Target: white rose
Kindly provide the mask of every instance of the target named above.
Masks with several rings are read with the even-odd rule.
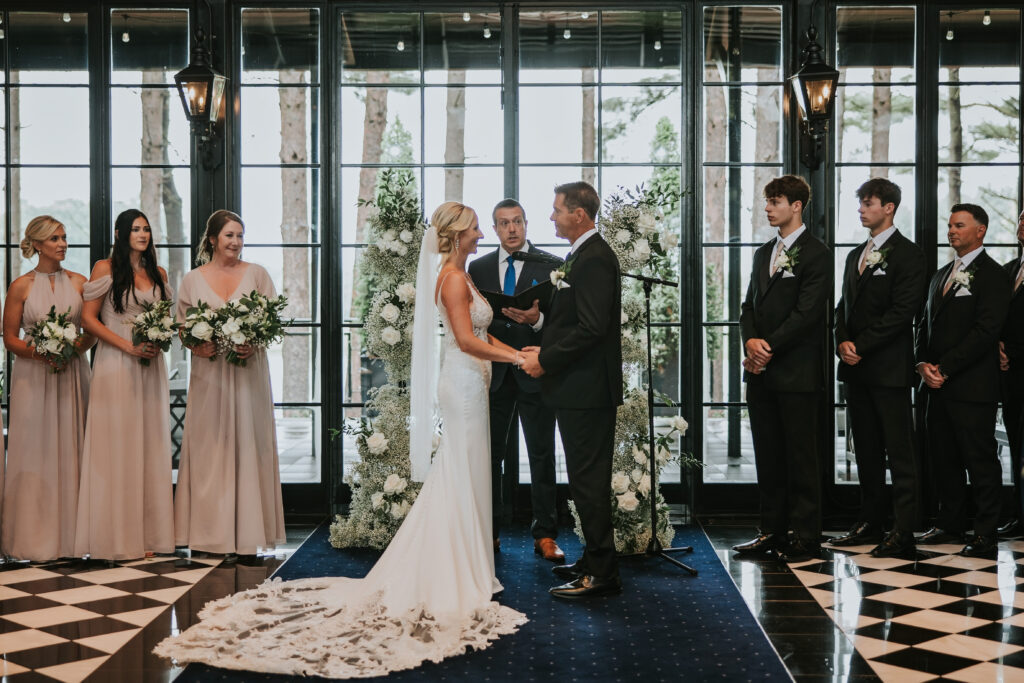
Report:
[[[688,428],[688,422],[681,416],[674,416],[671,420],[671,427],[674,429],[679,431],[681,435],[685,435]]]
[[[648,461],[648,457],[646,445],[643,449],[636,447],[638,446],[633,446],[632,450],[633,460],[639,464],[646,464]]]
[[[55,322],[47,322],[45,325],[45,330],[48,336],[61,335],[61,327]]]
[[[248,313],[249,311],[248,307],[241,303],[237,303],[237,310],[244,313]]]
[[[381,492],[377,492],[371,495],[371,499],[372,507],[375,509],[379,509],[384,503],[384,494]]]
[[[166,329],[170,329],[175,321],[170,317],[163,317],[161,320],[161,326]]]
[[[639,502],[634,491],[627,491],[626,493],[616,496],[618,507],[627,512],[631,512],[637,509]]]
[[[401,333],[393,327],[387,325],[381,332],[381,340],[391,346],[396,345],[401,339]]]
[[[671,231],[665,231],[660,238],[660,243],[665,250],[671,250],[676,248],[680,242],[677,234]]]
[[[389,323],[393,323],[397,321],[401,312],[395,304],[388,303],[382,307],[379,313],[380,317]]]
[[[202,317],[208,320],[212,320],[216,316],[216,312],[211,309],[207,309],[202,313]]]
[[[620,315],[620,321],[622,325],[624,325],[628,323],[629,319],[629,317],[625,311],[622,311]]]
[[[405,256],[408,252],[408,248],[404,245],[399,242],[395,242],[395,251],[401,256]]]
[[[642,234],[648,235],[655,231],[656,223],[656,219],[652,214],[645,212],[640,214],[637,220],[637,226]]]
[[[72,342],[76,340],[78,336],[78,331],[76,327],[70,324],[65,326],[62,331],[62,336],[68,341]]]
[[[49,339],[42,344],[42,347],[45,352],[49,354],[56,354],[60,352],[61,347],[61,343],[57,340],[53,339]]]
[[[366,445],[371,454],[380,455],[387,449],[388,444],[388,440],[381,432],[374,432],[365,438]]]
[[[221,325],[221,331],[227,336],[233,335],[235,333],[240,331],[240,324],[236,318],[230,318]]]
[[[393,473],[387,477],[383,486],[383,491],[387,494],[401,493],[407,488],[407,481],[402,477]]]
[[[412,233],[408,230],[404,230],[399,234],[399,239],[403,242],[407,244],[411,242],[413,237]]]
[[[673,455],[671,451],[667,448],[660,446],[656,450],[655,455],[656,461],[659,465],[663,465],[672,459]]]
[[[247,339],[245,335],[240,332],[237,332],[229,336],[232,344],[236,345],[242,345],[246,343]]]
[[[213,328],[206,322],[200,321],[191,328],[191,335],[196,338],[207,342],[213,335]]]
[[[398,503],[391,503],[390,515],[396,519],[400,519],[405,516],[406,510],[402,504]]]
[[[634,244],[633,251],[633,256],[639,260],[645,260],[649,258],[651,254],[650,246],[648,240],[641,238]]]
[[[403,283],[397,287],[395,293],[399,300],[404,303],[407,303],[414,300],[416,291],[414,285],[410,283]]]
[[[643,475],[643,471],[638,468],[636,468],[631,471],[630,475],[630,479],[635,483],[639,483]]]
[[[645,496],[649,494],[651,489],[651,478],[649,474],[644,474],[639,482],[638,481],[637,489],[640,494]]]
[[[394,241],[396,237],[396,234],[394,230],[388,230],[383,233],[381,237],[381,241],[386,244]]]
[[[867,256],[865,262],[867,266],[874,266],[880,264],[883,260],[881,251],[871,251]]]
[[[157,328],[150,328],[147,332],[147,336],[149,340],[153,341],[157,341],[161,338],[162,334],[161,330]]]
[[[612,490],[617,494],[625,493],[628,490],[630,482],[629,477],[624,471],[618,471],[613,474],[611,481]]]
[[[629,231],[625,229],[620,229],[616,231],[615,237],[616,241],[622,244],[626,244],[630,241],[631,235]]]

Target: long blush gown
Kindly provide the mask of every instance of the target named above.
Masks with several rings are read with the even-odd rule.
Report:
[[[528,619],[523,614],[491,600],[502,587],[495,578],[492,534],[488,407],[490,365],[459,350],[442,306],[445,339],[438,391],[441,418],[454,428],[445,430],[425,482],[404,523],[371,571],[362,579],[334,577],[272,582],[208,604],[200,614],[200,623],[158,645],[155,652],[182,662],[200,662],[223,668],[334,678],[379,676],[486,647],[501,635],[512,633]],[[492,309],[475,291],[470,311],[475,335],[485,340]]]
[[[220,353],[214,361],[197,357],[192,358],[174,509],[176,545],[213,553],[256,554],[259,549],[270,549],[286,540],[269,367],[265,350],[259,348],[244,368],[228,363]],[[183,278],[178,296],[178,319],[183,322],[187,309],[201,300],[215,309],[226,303],[209,286],[200,270],[193,270]],[[270,298],[277,295],[269,275],[261,266],[249,263],[230,299],[235,300],[255,289]]]
[[[44,561],[73,556],[79,483],[79,465],[85,427],[90,371],[88,361],[76,355],[60,373],[53,373],[47,364],[31,359],[15,358],[11,378],[7,459],[3,485],[2,524],[0,528],[0,544],[3,554],[22,560]],[[82,299],[65,269],[50,275],[36,272],[24,305],[21,326],[23,330],[46,317],[53,306],[58,313],[69,310],[75,325],[80,323]]]
[[[95,354],[81,470],[75,549],[75,556],[91,555],[93,559],[122,560],[142,558],[147,551],[170,553],[174,550],[172,475],[168,380],[163,355],[151,359],[149,367],[142,365],[138,359],[100,340]],[[86,300],[104,299],[99,316],[108,329],[125,339],[131,337],[131,321],[159,296],[159,291],[136,290],[126,295],[123,314],[116,312],[109,294],[113,279],[108,275],[86,283],[83,294]],[[165,282],[168,294],[173,298],[173,293]]]

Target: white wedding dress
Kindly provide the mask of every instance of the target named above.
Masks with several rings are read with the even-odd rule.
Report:
[[[182,663],[197,662],[223,668],[286,674],[346,678],[378,676],[465,653],[469,648],[483,649],[501,635],[510,634],[527,621],[526,615],[492,601],[492,594],[503,590],[495,577],[492,541],[488,400],[491,364],[462,352],[455,341],[443,305],[438,305],[445,330],[437,395],[444,428],[439,447],[419,495],[389,546],[364,579],[329,577],[289,581],[273,580],[255,588],[207,604],[199,614],[201,621],[179,635],[164,640],[153,651]],[[484,340],[493,314],[487,302],[472,288],[470,311],[475,335]]]

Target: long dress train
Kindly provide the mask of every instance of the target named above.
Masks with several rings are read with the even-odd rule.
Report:
[[[525,615],[490,599],[501,587],[495,577],[491,530],[488,395],[490,364],[462,352],[455,342],[443,306],[439,307],[446,334],[437,396],[445,429],[438,450],[419,495],[395,537],[365,579],[332,577],[274,582],[208,604],[199,615],[202,622],[157,646],[155,653],[184,662],[199,662],[224,668],[341,678],[376,676],[465,653],[468,648],[483,649],[501,635],[512,633],[527,620]],[[470,311],[475,335],[485,340],[491,309],[475,291]]]

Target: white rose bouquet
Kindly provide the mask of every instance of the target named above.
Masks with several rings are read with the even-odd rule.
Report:
[[[35,352],[43,356],[50,364],[52,373],[58,373],[63,370],[76,353],[75,343],[79,336],[79,328],[71,319],[71,309],[59,314],[56,313],[55,306],[51,306],[49,313],[26,330],[26,337],[30,340]]]
[[[676,228],[666,227],[665,211],[678,202],[678,198],[640,185],[633,190],[620,189],[607,200],[598,222],[598,229],[615,253],[624,272],[640,270],[656,270],[672,261],[672,251],[678,247],[679,242]]]
[[[137,345],[144,342],[150,343],[156,346],[162,351],[166,351],[171,347],[171,342],[181,325],[175,321],[172,314],[173,302],[169,300],[160,300],[144,305],[144,311],[125,323],[131,326],[131,339],[133,344]],[[150,366],[150,358],[140,358],[139,363],[145,366]]]
[[[283,339],[286,322],[281,318],[281,313],[287,305],[287,298],[283,295],[272,299],[254,290],[237,300],[229,302],[217,310],[214,321],[215,339],[219,348],[224,351],[226,360],[237,366],[245,367],[248,362],[237,354],[236,347],[245,345],[264,348]]]
[[[190,347],[197,346],[214,339],[215,331],[215,320],[218,313],[202,300],[197,300],[196,304],[186,310],[185,321],[179,325],[179,334],[184,345]],[[211,356],[208,360],[213,361],[216,356]]]

